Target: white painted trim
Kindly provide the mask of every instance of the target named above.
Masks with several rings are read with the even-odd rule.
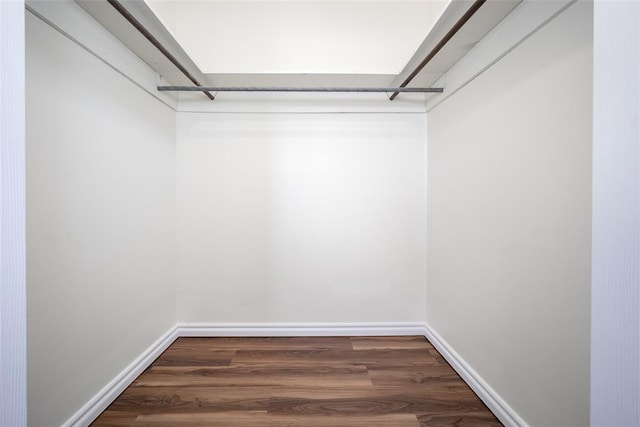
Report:
[[[101,414],[126,388],[172,344],[179,336],[175,326],[171,328],[112,380],[67,421],[62,426],[87,426]]]
[[[640,169],[640,123],[638,119],[640,102],[640,1],[594,1],[593,64],[593,162],[591,296],[590,422],[592,426],[640,426]]]
[[[26,263],[25,252],[25,81],[24,5],[22,0],[0,1],[0,426],[22,426],[27,424],[27,391],[26,320],[27,316],[25,267]]]
[[[26,10],[77,45],[98,59],[138,87],[170,108],[175,111],[178,105],[177,95],[169,92],[157,92],[157,84],[166,84],[165,80],[160,77],[157,72],[146,64],[119,40],[101,25],[83,9],[72,0],[56,1],[26,0]]]
[[[215,102],[206,102],[199,93],[180,93],[178,111],[183,112],[218,113],[242,113],[246,114],[259,113],[271,114],[276,113],[400,113],[416,113],[425,114],[425,94],[419,93],[404,93],[395,100],[391,102],[386,94],[378,93],[270,93],[248,92],[238,93],[222,92],[217,94]]]
[[[364,336],[409,335],[424,335],[424,322],[409,322],[405,323],[269,323],[184,323],[176,325],[179,336],[200,336],[223,337],[236,336],[240,337],[291,336]]]
[[[444,94],[432,95],[426,95],[426,111],[429,112],[443,102],[463,88],[494,65],[529,38],[574,4],[578,0],[559,0],[555,1],[523,1],[492,30],[471,50],[454,65],[431,86],[445,88]]]
[[[426,323],[425,326],[425,336],[436,349],[447,361],[480,398],[501,422],[508,427],[527,427],[526,422],[500,397],[498,393],[487,384],[484,380],[442,337]]]

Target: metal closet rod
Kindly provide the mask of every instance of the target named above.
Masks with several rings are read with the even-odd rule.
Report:
[[[182,91],[199,92],[203,91],[212,92],[331,92],[360,93],[364,92],[373,93],[394,93],[398,92],[419,93],[442,93],[444,88],[388,87],[236,87],[194,86],[157,86],[158,91]]]
[[[415,78],[436,55],[470,19],[487,0],[475,0],[471,7],[467,11],[454,25],[420,63],[400,85],[402,87],[406,86]],[[394,91],[389,100],[394,100],[400,91]]]
[[[200,86],[201,84],[161,43],[117,0],[107,0],[110,5],[118,12],[137,30],[173,64],[177,68],[192,82],[196,85]],[[214,100],[214,96],[204,90],[202,91],[210,100]]]

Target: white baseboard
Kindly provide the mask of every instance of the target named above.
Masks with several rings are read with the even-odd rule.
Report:
[[[420,322],[412,323],[278,323],[265,324],[261,323],[184,323],[176,325],[179,336],[243,337],[294,336],[374,336],[397,335],[425,335],[424,323]]]
[[[172,327],[111,381],[66,422],[62,426],[82,427],[87,426],[99,416],[130,384],[165,350],[173,343],[178,336],[176,327]]]
[[[508,427],[528,427],[527,423],[488,385],[476,371],[472,369],[456,351],[434,330],[429,325],[425,324],[425,336],[438,351],[473,390],[501,422]]]

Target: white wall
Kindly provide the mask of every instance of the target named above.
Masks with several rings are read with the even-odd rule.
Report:
[[[592,4],[579,1],[428,114],[428,205],[427,322],[486,381],[527,424],[538,426],[583,426],[589,424],[590,245],[591,222]]]
[[[175,112],[82,48],[31,14],[27,13],[26,43],[27,47],[27,209],[28,385],[29,425],[50,426],[63,423],[173,325],[175,319]]]
[[[24,129],[25,116],[24,111],[24,4],[22,0],[0,2],[0,426],[26,426],[26,306],[25,265],[25,206],[24,183],[25,174],[24,159],[25,144]]]
[[[178,317],[180,322],[375,322],[423,321],[424,317],[425,242],[425,118],[423,113],[389,114],[294,114],[290,113],[252,114],[178,113],[177,175],[178,225]]]
[[[640,3],[627,1],[604,2],[596,1],[594,9],[594,132],[593,211],[593,257],[591,361],[591,421],[593,426],[640,426],[640,132]]]

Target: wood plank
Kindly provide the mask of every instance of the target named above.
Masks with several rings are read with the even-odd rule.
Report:
[[[221,350],[213,349],[208,347],[172,345],[160,355],[154,363],[157,366],[228,366],[235,354],[235,350]]]
[[[427,351],[433,346],[423,337],[404,337],[406,336],[398,337],[396,336],[390,337],[379,336],[381,337],[353,337],[352,340],[353,349],[357,351],[358,350],[392,349],[396,350],[401,349],[418,349]]]
[[[286,414],[332,415],[336,414],[345,415],[372,414],[414,413],[421,412],[427,413],[436,412],[440,413],[445,412],[461,413],[481,411],[487,409],[477,397],[471,396],[462,396],[456,392],[434,392],[429,396],[428,392],[412,394],[397,390],[390,394],[367,397],[359,396],[330,399],[272,398],[269,405],[269,412],[273,413]]]
[[[195,348],[199,349],[206,348],[210,350],[229,350],[233,351],[244,350],[289,350],[312,349],[319,349],[352,350],[351,338],[347,337],[252,337],[248,338],[244,337],[218,337],[214,338],[190,337],[180,337],[171,346],[177,348]]]
[[[342,387],[338,385],[334,387],[317,388],[308,386],[290,387],[274,387],[271,391],[272,398],[297,399],[321,399],[357,399],[370,400],[374,399],[389,400],[402,400],[403,396],[408,400],[412,400],[418,402],[438,400],[450,400],[455,403],[474,404],[473,408],[485,407],[484,405],[471,390],[462,391],[456,384],[456,389],[445,389],[441,387],[432,387],[428,386],[408,388],[402,387],[385,387],[375,386],[368,388],[359,387],[355,388]]]
[[[396,389],[385,389],[369,390],[336,388],[314,390],[310,388],[291,389],[287,388],[277,389],[266,387],[154,387],[152,395],[146,387],[140,387],[133,390],[126,390],[109,409],[123,415],[128,411],[140,414],[165,413],[186,413],[242,411],[268,411],[275,414],[312,415],[377,415],[421,412],[425,416],[432,414],[445,414],[454,411],[458,414],[477,414],[484,410],[484,405],[472,396],[462,396],[458,393],[443,394],[437,391],[422,390],[416,393],[408,394]]]
[[[363,365],[349,364],[337,364],[330,366],[323,366],[323,365],[303,367],[295,366],[282,366],[274,364],[236,364],[232,366],[213,366],[209,367],[193,366],[153,366],[147,370],[148,375],[159,374],[169,374],[178,376],[183,375],[196,375],[226,377],[237,377],[251,375],[263,377],[269,377],[283,375],[314,375],[318,376],[329,375],[343,375],[358,374],[366,376],[368,372],[367,367]],[[439,366],[434,366],[433,369],[440,370],[445,370]]]
[[[479,426],[488,427],[501,427],[502,423],[492,414],[485,411],[479,412],[471,412],[462,414],[442,413],[423,413],[417,414],[421,427],[448,427],[452,426],[461,427],[475,427]]]
[[[253,363],[270,364],[285,364],[295,366],[309,366],[341,364],[366,365],[368,366],[385,365],[392,361],[396,364],[401,364],[406,366],[427,365],[436,366],[440,364],[429,356],[426,351],[413,349],[405,350],[383,349],[379,350],[354,351],[332,350],[305,350],[283,351],[251,351],[247,350],[237,351],[231,362],[231,365]]]
[[[136,419],[138,415],[137,413],[128,411],[124,411],[122,412],[113,410],[109,410],[104,412],[91,424],[92,426],[107,427],[126,427],[135,425]]]
[[[435,361],[437,361],[440,365],[445,366],[450,366],[444,357],[433,347],[430,347],[428,351]]]
[[[267,410],[271,397],[272,387],[161,387],[137,387],[128,389],[111,405],[110,410],[123,413],[125,412],[141,414],[158,413],[181,413],[240,411],[252,411]]]
[[[353,417],[329,416],[286,416],[270,414],[265,412],[228,412],[230,413],[180,414],[162,414],[140,415],[136,421],[136,425],[170,425],[193,426],[230,427],[283,427],[287,426],[328,427],[387,427],[391,426],[398,427],[417,427],[421,426],[414,414],[400,414],[377,416],[370,415]]]
[[[169,369],[165,367],[151,368],[145,375],[136,382],[137,386],[255,386],[293,386],[301,384],[317,387],[325,387],[339,384],[346,387],[365,387],[373,385],[364,366],[358,365],[352,365],[325,367],[279,367],[273,366],[256,368],[257,367],[236,366],[220,368],[198,367],[184,367]]]
[[[456,384],[462,387],[468,387],[453,369],[447,366],[397,367],[386,367],[381,368],[373,367],[368,369],[368,373],[374,385],[383,386],[395,386],[399,387],[418,386],[424,387],[429,386],[448,388]]]

